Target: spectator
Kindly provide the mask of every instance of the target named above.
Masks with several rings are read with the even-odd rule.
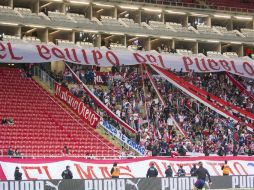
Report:
[[[8,152],[7,151],[8,156],[12,157],[13,155],[14,157],[14,153],[15,153],[13,149],[11,148],[13,147],[9,147]]]
[[[9,118],[8,120],[7,118],[7,124],[12,125],[14,124],[14,122],[13,118]]]
[[[216,154],[223,155],[233,154],[235,155],[239,153],[244,155],[251,154],[250,147],[251,141],[247,137],[246,126],[242,123],[237,124],[223,117],[184,94],[165,80],[157,76],[154,77],[155,83],[167,106],[165,108],[158,100],[157,94],[149,79],[144,79],[147,93],[144,92],[141,76],[138,71],[131,67],[127,69],[116,68],[115,74],[105,88],[97,87],[91,87],[91,91],[123,120],[128,124],[139,131],[135,137],[132,137],[136,142],[147,149],[148,155],[157,156],[168,156],[177,155],[184,156],[191,152],[193,154],[198,154],[203,153],[207,156]],[[251,105],[239,91],[221,74],[199,74],[194,72],[186,73],[182,72],[178,73],[174,72],[193,84],[210,92],[221,98],[232,102],[237,106],[239,105],[254,111],[254,106],[246,106]],[[95,102],[86,95],[83,102],[88,105],[116,127],[122,130],[121,126],[105,114],[104,111],[100,110]],[[171,115],[176,121],[186,134],[186,138],[178,134],[173,121]],[[93,70],[85,68],[86,69],[78,71],[86,73],[85,77],[89,75]],[[212,103],[217,104],[209,94],[207,97]],[[249,85],[248,90],[254,94],[254,90]],[[80,87],[77,84],[77,88],[72,90],[79,92]],[[91,84],[90,79],[85,83]],[[124,134],[128,137],[128,131]],[[141,123],[150,123],[148,125]],[[163,45],[161,46],[166,49]]]
[[[13,118],[4,118],[6,117],[2,118],[1,124],[2,123],[4,125],[13,125],[14,123],[14,122]]]
[[[8,123],[7,120],[7,118],[3,117],[1,123],[4,125]]]
[[[15,170],[14,176],[15,180],[22,180],[22,174],[19,170],[19,167],[16,167]]]
[[[69,155],[70,152],[67,146],[68,145],[64,145],[64,147],[62,151],[63,155]]]
[[[196,169],[196,164],[193,164],[193,166],[190,171],[191,176],[198,176],[196,175],[197,167]]]
[[[168,165],[167,170],[166,168],[165,173],[166,177],[172,177],[173,175],[173,171],[170,165]]]
[[[16,148],[14,153],[14,157],[19,158],[21,158],[21,154],[22,155],[18,148]]]
[[[119,178],[120,174],[120,168],[118,167],[116,161],[113,165],[113,166],[111,170],[111,174],[112,178]]]
[[[156,177],[158,176],[158,170],[154,167],[154,163],[151,163],[151,165],[147,172],[146,176],[147,178]]]
[[[65,179],[72,179],[73,177],[73,175],[70,169],[70,166],[66,166],[66,171],[65,169],[62,173],[62,178]]]
[[[177,173],[178,177],[184,177],[186,174],[185,170],[184,170],[182,165],[180,165],[180,168],[179,168]]]
[[[221,168],[223,172],[223,176],[228,176],[229,174],[230,168],[228,164],[227,165],[228,161],[226,160],[225,159],[225,163]]]

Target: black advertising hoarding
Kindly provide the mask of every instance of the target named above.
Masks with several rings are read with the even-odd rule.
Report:
[[[72,180],[58,180],[24,181],[0,181],[0,190],[188,190],[192,189],[193,185],[196,180],[196,177],[174,177],[170,178],[140,178],[118,179],[107,179],[85,180],[76,179]],[[206,183],[205,188],[208,189],[234,189],[241,188],[254,189],[254,176],[212,176],[212,184]]]

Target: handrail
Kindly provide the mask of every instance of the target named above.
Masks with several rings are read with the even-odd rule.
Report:
[[[171,158],[171,156],[149,156],[151,155],[139,156],[130,155],[124,156],[95,156],[77,155],[73,156],[69,155],[59,156],[55,155],[47,156],[49,155],[35,156],[31,155],[33,156],[22,155],[18,157],[12,156],[0,155],[0,161],[1,159],[1,158],[5,158],[22,159],[40,159],[45,158],[43,159],[54,158],[79,158],[96,160],[105,159],[113,159],[111,160],[120,159],[127,159],[144,158],[148,158],[146,157],[153,158]],[[174,158],[180,158],[197,157],[203,157],[204,155],[204,153],[197,153],[187,152],[187,155],[185,156],[174,156]],[[219,156],[216,154],[208,154],[210,155],[206,157],[209,159],[210,156]],[[229,154],[229,153],[225,156],[228,157],[233,156],[233,154]],[[240,155],[238,156],[245,157],[249,157],[247,154],[245,155]]]

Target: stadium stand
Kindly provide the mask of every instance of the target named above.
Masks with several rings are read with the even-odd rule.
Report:
[[[101,5],[93,2],[81,9],[75,6],[73,2],[41,4],[37,2],[38,10],[25,8],[19,4],[11,6],[1,5],[0,10],[1,39],[5,42],[38,44],[39,43],[69,47],[93,48],[105,51],[112,50],[149,51],[158,56],[158,53],[203,58],[207,57],[214,58],[241,60],[250,60],[253,49],[253,24],[247,23],[254,20],[251,15],[240,16],[240,20],[236,18],[237,14],[232,12],[223,13],[228,15],[219,15],[223,12],[218,12],[219,18],[212,11],[207,9],[207,15],[204,15],[203,7],[196,1],[188,0],[179,2],[169,0],[157,1],[144,0],[136,3],[132,0],[133,6],[124,8],[121,4],[108,1],[109,4]],[[151,70],[152,77],[165,100],[171,99],[170,105],[172,106],[171,114],[174,120],[174,129],[163,129],[170,117],[164,114],[166,108],[161,105],[151,83],[146,77],[144,81],[138,67],[135,73],[131,67],[127,67],[131,72],[127,72],[122,66],[114,72],[118,73],[104,87],[98,86],[89,86],[100,98],[104,103],[111,107],[114,112],[125,114],[124,121],[134,128],[140,129],[142,134],[138,142],[147,148],[150,155],[153,151],[150,146],[154,146],[154,150],[159,156],[163,138],[168,144],[173,133],[176,141],[170,144],[170,153],[173,149],[176,153],[182,147],[181,140],[185,143],[184,148],[192,153],[201,153],[204,149],[204,142],[202,130],[208,131],[204,128],[193,129],[196,120],[201,120],[198,125],[211,118],[214,129],[209,130],[209,135],[217,134],[212,137],[216,148],[210,153],[215,154],[220,148],[219,144],[225,141],[226,132],[219,133],[218,131],[223,130],[223,126],[231,125],[231,121],[216,115],[212,110],[211,114],[195,100],[161,79]],[[252,113],[252,107],[245,97],[240,95],[240,91],[231,92],[234,88],[228,80],[219,74],[211,74],[211,79],[222,80],[221,87],[214,90],[214,95],[218,97]],[[207,75],[192,73],[185,74],[173,72],[175,75],[179,75],[186,80],[190,81],[198,87],[210,92],[218,85],[207,79]],[[253,124],[252,120],[241,115],[236,118],[247,123],[245,127],[242,123],[234,126],[240,127],[246,146],[241,154],[247,154],[252,145],[245,138],[249,138],[246,131],[247,124]],[[92,68],[81,68],[73,66],[75,73],[83,78],[86,85],[93,85],[93,79],[86,79],[87,75],[95,77],[96,73]],[[207,1],[208,6],[228,4],[228,0],[220,1]],[[141,126],[141,121],[150,122],[153,127],[158,126],[157,131],[147,126]],[[127,102],[131,105],[127,106],[121,105],[122,97],[127,97]],[[163,5],[171,5],[181,7],[181,11],[171,10],[171,6],[160,6]],[[146,10],[142,7],[143,3],[156,3],[156,9],[153,10],[153,5],[145,4]],[[141,104],[147,101],[148,114],[144,114],[145,107]],[[70,145],[76,155],[79,146]],[[31,79],[19,78],[23,80],[30,87]],[[242,104],[236,104],[236,98],[243,98]],[[237,141],[230,137],[231,144],[235,143],[242,148]],[[230,113],[231,106],[225,106],[226,113]],[[194,144],[199,146],[197,152],[191,148]],[[75,122],[70,119],[67,124],[73,126]],[[240,9],[242,3],[233,3],[232,6],[237,5]],[[21,151],[30,154],[29,150],[21,148]],[[103,151],[99,148],[96,155],[101,155]],[[49,155],[49,152],[38,152],[42,154]],[[116,154],[109,148],[108,153]],[[249,54],[245,53],[246,48],[250,50]],[[195,78],[199,80],[190,79],[188,75]],[[202,117],[198,115],[199,111],[203,113]],[[187,120],[183,125],[183,116]],[[149,86],[144,88],[142,82]],[[92,106],[90,99],[86,102]],[[219,109],[221,106],[213,102]],[[198,132],[197,138],[192,136]],[[52,152],[57,155],[57,149]],[[208,87],[201,82],[208,83]],[[223,16],[230,17],[224,20]],[[121,76],[128,75],[127,79]],[[16,125],[19,121],[14,119]],[[195,13],[190,8],[195,8]],[[73,77],[69,82],[74,82]],[[141,105],[136,106],[136,101]],[[165,117],[161,121],[159,117]],[[233,129],[228,133],[234,133]],[[160,143],[154,143],[155,139]],[[68,76],[72,75],[66,71]],[[99,138],[97,133],[95,139]],[[177,129],[177,125],[182,129]],[[52,106],[54,111],[56,107]],[[79,138],[87,138],[82,136]]]
[[[144,28],[137,23],[135,23],[133,19],[123,18],[119,18],[119,20],[120,20],[125,23],[125,24],[131,28],[135,29],[136,28]]]
[[[34,21],[37,22],[35,21],[39,21],[43,18],[39,16],[35,13],[32,13],[31,9],[23,8],[14,8],[14,11],[18,11],[16,12],[20,13],[21,16]]]
[[[216,5],[228,7],[229,5],[229,7],[242,8],[246,8],[246,9],[254,7],[254,2],[250,0],[251,1],[246,0],[248,1],[235,0],[237,1],[225,0],[207,0],[206,2],[211,5]]]
[[[10,7],[8,6],[0,6],[0,13],[1,17],[18,17],[21,16],[17,13],[19,12],[17,12]]]
[[[120,24],[116,18],[113,18],[109,16],[101,16],[101,21],[103,25],[108,25],[121,27],[122,26],[121,23]]]
[[[214,31],[212,27],[202,24],[201,24],[197,26],[198,32],[201,33],[214,35],[218,34],[217,35],[219,34],[215,31]]]
[[[92,21],[87,18],[85,18],[85,16],[80,14],[72,13],[67,13],[67,17],[68,16],[74,19],[77,23],[82,24],[93,24],[93,21]]]
[[[253,39],[254,35],[254,30],[252,29],[243,28],[242,30],[241,28],[241,32],[247,37],[252,37]]]
[[[97,134],[92,128],[85,124],[83,122],[80,118],[65,107],[56,99],[52,97],[30,78],[26,78],[24,72],[20,69],[0,67],[1,76],[0,81],[1,90],[0,95],[1,100],[0,103],[0,118],[7,117],[13,118],[14,124],[12,125],[0,125],[0,141],[1,150],[7,151],[8,147],[14,147],[19,149],[23,156],[55,156],[63,155],[62,150],[66,144],[70,151],[70,155],[88,155],[86,154],[97,156],[113,156],[118,154],[118,150],[106,140]]]

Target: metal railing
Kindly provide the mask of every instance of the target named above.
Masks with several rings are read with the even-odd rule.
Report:
[[[33,76],[38,76],[42,82],[43,82],[48,86],[50,90],[54,91],[54,87],[55,81],[53,78],[48,75],[48,73],[47,73],[41,69],[39,68],[41,67],[35,66],[33,69]]]
[[[180,2],[169,0],[95,0],[98,1],[105,1],[112,2],[125,3],[123,2],[130,3],[142,3],[151,4],[162,5],[170,7],[180,8],[203,9],[217,10],[222,11],[227,11],[233,13],[240,13],[238,12],[245,13],[254,13],[254,9],[250,8],[232,7],[228,6],[214,5],[208,5],[210,4],[203,5],[196,3],[190,3]]]

